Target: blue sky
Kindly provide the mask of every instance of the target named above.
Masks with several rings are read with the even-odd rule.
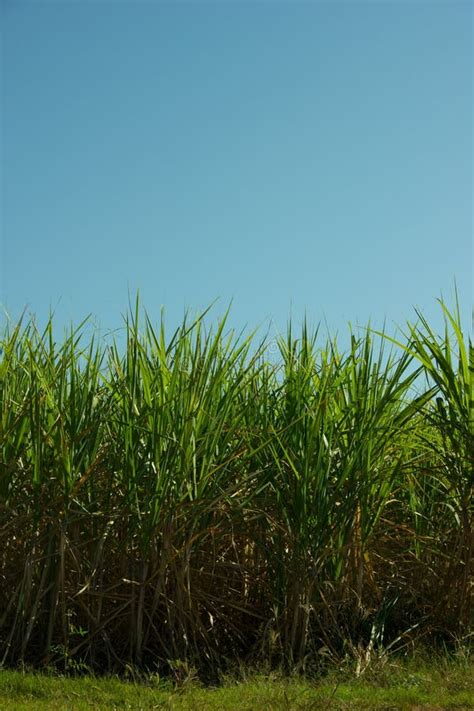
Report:
[[[216,315],[233,299],[232,324],[253,327],[271,320],[281,329],[291,311],[298,321],[306,311],[312,323],[325,318],[332,330],[344,330],[345,322],[403,323],[416,303],[431,317],[437,319],[436,296],[450,296],[456,278],[465,316],[472,303],[473,150],[472,137],[472,7],[470,2],[149,2],[2,0],[2,175],[0,301],[14,318],[25,306],[42,320],[53,307],[60,325],[93,313],[100,328],[115,328],[137,288],[150,314],[157,317],[162,304],[173,324],[187,307],[199,310],[217,298]]]

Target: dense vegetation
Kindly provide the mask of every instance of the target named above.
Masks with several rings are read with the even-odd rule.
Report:
[[[353,652],[362,664],[375,649],[436,640],[447,643],[467,636],[472,624],[474,419],[472,342],[463,335],[458,308],[450,310],[441,302],[446,329],[439,337],[420,313],[399,344],[367,330],[352,336],[349,351],[341,353],[334,338],[322,340],[305,325],[296,338],[290,324],[286,337],[277,340],[278,356],[269,355],[268,344],[228,332],[225,318],[214,331],[205,327],[203,318],[185,323],[170,337],[137,308],[126,319],[126,346],[85,339],[84,325],[57,342],[51,321],[41,333],[32,319],[4,329],[0,341],[0,664],[62,665],[69,669],[120,670],[128,667],[187,673],[192,666],[211,676],[239,662],[306,667]]]

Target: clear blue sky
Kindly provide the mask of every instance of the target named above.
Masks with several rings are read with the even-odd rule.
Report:
[[[126,2],[2,0],[2,210],[0,301],[14,317],[26,306],[43,320],[52,306],[62,324],[92,312],[103,329],[119,325],[130,294],[140,289],[143,303],[154,317],[162,304],[173,323],[187,306],[197,310],[219,297],[216,315],[233,299],[232,323],[252,327],[272,319],[282,328],[290,311],[299,319],[306,310],[313,323],[325,317],[332,329],[343,329],[346,321],[403,323],[416,303],[430,316],[437,312],[435,300],[442,292],[449,297],[456,278],[466,315],[472,302],[473,152],[473,19],[471,2],[383,2]]]

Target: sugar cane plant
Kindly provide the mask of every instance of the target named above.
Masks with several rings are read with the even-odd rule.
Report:
[[[473,347],[463,333],[459,309],[441,305],[446,331],[438,336],[420,312],[401,340],[367,329],[350,335],[350,349],[341,352],[335,339],[310,330],[306,322],[297,336],[292,325],[277,342],[278,358],[270,358],[267,339],[233,334],[227,313],[214,329],[208,327],[208,313],[189,319],[168,336],[163,315],[157,326],[136,304],[125,319],[125,346],[88,337],[85,322],[58,340],[52,318],[41,331],[32,318],[4,328],[0,336],[0,657],[2,665],[29,664],[122,671],[128,667],[176,672],[192,666],[211,676],[244,659],[292,667],[317,663],[322,650],[337,656],[366,643],[390,646],[420,639],[455,640],[472,626],[473,558]]]

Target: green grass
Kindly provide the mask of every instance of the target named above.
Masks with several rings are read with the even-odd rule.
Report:
[[[218,688],[204,688],[191,682],[174,691],[170,684],[154,679],[147,682],[125,682],[115,678],[65,678],[5,671],[0,672],[0,708],[4,711],[30,709],[62,709],[72,711],[87,709],[172,709],[178,711],[278,711],[326,709],[432,709],[474,709],[474,666],[467,663],[440,662],[432,663],[395,662],[391,661],[374,671],[368,672],[359,678],[351,677],[348,672],[333,672],[323,679],[315,682],[294,678],[285,679],[279,676],[251,676],[239,682],[228,679]]]

